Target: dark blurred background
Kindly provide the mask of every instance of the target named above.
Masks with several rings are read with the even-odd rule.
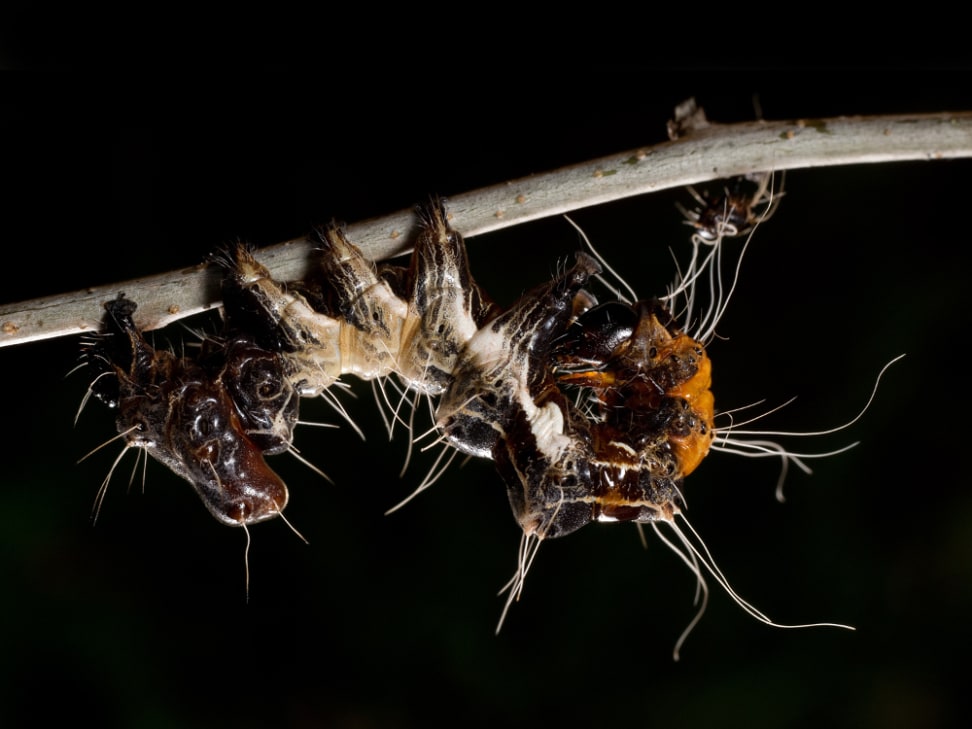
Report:
[[[818,430],[844,423],[861,409],[883,364],[902,352],[863,419],[838,435],[785,441],[804,451],[825,451],[859,440],[850,452],[812,463],[814,475],[790,472],[784,505],[773,499],[779,462],[713,453],[686,482],[690,518],[737,591],[778,622],[846,621],[858,629],[773,630],[749,617],[714,585],[709,609],[674,663],[671,648],[693,614],[693,576],[652,534],[644,550],[632,525],[596,525],[543,547],[500,635],[493,634],[504,601],[496,593],[514,572],[519,533],[491,463],[468,462],[392,516],[383,513],[418,485],[434,454],[417,454],[402,479],[405,432],[389,443],[367,385],[343,401],[367,433],[301,428],[296,445],[335,480],[331,485],[288,456],[272,460],[291,488],[288,516],[309,546],[278,520],[251,529],[249,601],[244,582],[245,535],[214,522],[187,485],[153,461],[129,488],[132,454],[115,471],[96,526],[90,520],[91,505],[118,449],[111,445],[78,465],[79,458],[115,433],[110,411],[92,402],[72,424],[89,380],[76,372],[78,340],[63,339],[0,350],[6,439],[0,519],[0,726],[43,725],[64,709],[98,727],[352,727],[598,725],[861,727],[957,725],[970,707],[962,671],[972,642],[972,499],[965,461],[967,285],[972,242],[968,211],[972,159],[791,171],[778,213],[754,235],[735,295],[711,349],[717,406],[724,411],[765,397],[767,406],[798,398],[764,425],[785,430]],[[403,73],[348,92],[335,78],[271,71],[120,82],[59,73],[5,76],[0,234],[4,252],[4,303],[196,265],[215,246],[241,238],[261,247],[298,236],[331,219],[353,222],[412,206],[434,192],[445,196],[664,140],[674,105],[693,94],[715,122],[752,120],[756,94],[765,119],[972,109],[972,72],[955,66],[903,68],[618,67],[561,75],[548,69],[466,77],[462,83]],[[688,194],[674,190],[577,211],[571,216],[642,295],[660,294],[675,274],[669,247],[684,260],[689,232],[674,205]],[[473,268],[484,287],[503,303],[550,275],[579,245],[574,229],[557,217],[469,240]],[[304,417],[339,422],[321,402],[307,402]],[[161,345],[191,336],[178,324],[155,335]]]

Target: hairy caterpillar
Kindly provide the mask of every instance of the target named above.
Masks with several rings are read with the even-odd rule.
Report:
[[[512,510],[523,534],[517,572],[510,584],[506,608],[522,593],[523,581],[542,540],[567,535],[590,523],[612,521],[671,526],[678,540],[670,545],[694,571],[704,591],[703,569],[711,573],[744,609],[764,622],[776,625],[734,592],[683,515],[683,483],[712,449],[747,448],[742,431],[720,433],[711,388],[711,362],[706,351],[733,289],[723,285],[723,241],[754,221],[731,217],[695,228],[693,257],[665,298],[641,300],[594,252],[578,252],[574,265],[501,310],[472,279],[462,238],[449,224],[444,204],[437,199],[420,210],[421,229],[408,267],[372,264],[335,224],[316,232],[319,246],[315,271],[303,281],[276,282],[243,244],[220,251],[212,258],[224,268],[223,293],[227,331],[195,361],[164,358],[157,364],[128,317],[115,327],[136,344],[136,356],[102,346],[87,356],[99,374],[91,391],[111,405],[112,374],[121,388],[138,392],[137,406],[119,417],[119,429],[132,434],[137,410],[159,411],[149,433],[180,427],[197,409],[188,389],[162,389],[169,408],[161,410],[147,393],[160,389],[158,372],[201,373],[193,379],[236,417],[218,421],[253,460],[288,450],[299,396],[324,396],[347,375],[374,381],[392,377],[420,396],[435,399],[436,429],[441,441],[455,451],[493,460],[506,486]],[[200,456],[194,440],[131,440],[208,494],[214,491],[207,479],[227,491],[217,458]],[[224,523],[249,523],[281,514],[287,490],[268,479],[250,486],[271,508],[245,510],[237,501],[209,508]],[[255,360],[260,352],[273,364],[258,377],[233,379],[231,362]],[[800,465],[804,454],[755,440],[753,455],[772,455]],[[618,299],[600,303],[590,289],[596,279],[607,283]],[[712,298],[704,305],[696,291],[707,282]],[[765,200],[748,196],[746,215]],[[113,333],[109,322],[103,342]]]

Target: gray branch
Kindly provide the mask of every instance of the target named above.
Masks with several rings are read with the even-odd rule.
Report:
[[[452,224],[467,238],[623,198],[755,172],[901,161],[936,160],[972,157],[972,111],[950,113],[765,122],[724,125],[703,122],[677,139],[450,197],[448,207]],[[215,274],[202,266],[6,305],[0,307],[0,347],[97,330],[103,314],[103,303],[122,292],[139,302],[139,325],[149,331],[220,305]],[[416,221],[411,209],[347,226],[349,235],[374,261],[406,254]],[[303,278],[312,244],[305,237],[260,249],[257,256],[279,280]]]

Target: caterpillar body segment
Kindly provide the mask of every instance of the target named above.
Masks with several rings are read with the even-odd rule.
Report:
[[[573,299],[591,276],[601,269],[593,258],[581,251],[574,266],[549,283],[538,287],[524,295],[504,313],[477,331],[467,344],[454,373],[453,383],[440,400],[436,413],[438,425],[450,443],[460,451],[482,457],[490,457],[497,440],[503,436],[505,425],[521,411],[528,421],[548,424],[542,429],[557,438],[562,420],[560,400],[548,361],[551,343],[565,328],[571,316]]]
[[[225,268],[222,283],[223,300],[226,319],[232,329],[249,331],[259,344],[283,355],[287,361],[288,376],[299,388],[301,395],[312,396],[319,394],[337,381],[342,373],[341,321],[318,311],[312,307],[304,293],[306,286],[290,285],[274,280],[266,267],[257,261],[248,247],[239,243],[213,258]]]
[[[127,448],[140,448],[191,484],[213,516],[226,525],[245,526],[281,515],[289,497],[286,486],[263,458],[264,450],[277,451],[292,437],[288,425],[296,421],[297,399],[284,393],[285,387],[266,398],[264,375],[249,367],[248,359],[257,353],[237,348],[230,360],[210,353],[205,361],[213,370],[196,360],[152,347],[133,323],[134,302],[121,298],[107,302],[104,331],[84,348],[83,357],[95,375],[90,392],[117,411],[116,426]],[[264,373],[276,364],[272,356],[256,367]],[[232,395],[226,383],[232,379]]]
[[[411,387],[430,395],[439,395],[445,392],[453,382],[460,358],[480,328],[499,314],[499,309],[478,286],[471,273],[465,244],[460,234],[449,226],[445,209],[441,200],[433,200],[428,206],[419,209],[420,233],[408,267],[402,279],[406,282],[408,293],[408,314],[403,326],[402,346],[399,358],[401,375]]]

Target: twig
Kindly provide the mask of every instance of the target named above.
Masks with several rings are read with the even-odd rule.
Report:
[[[972,111],[949,113],[747,123],[730,125],[708,124],[682,138],[453,196],[448,205],[452,223],[467,238],[539,219],[646,193],[760,171],[900,161],[935,160],[972,157]],[[79,333],[99,328],[105,302],[122,292],[139,302],[139,326],[151,330],[220,305],[216,276],[203,265],[192,268],[0,307],[0,347]],[[413,211],[407,210],[348,226],[348,235],[375,261],[407,253],[415,222]],[[257,256],[279,280],[293,280],[304,276],[312,244],[306,237],[263,248]]]

